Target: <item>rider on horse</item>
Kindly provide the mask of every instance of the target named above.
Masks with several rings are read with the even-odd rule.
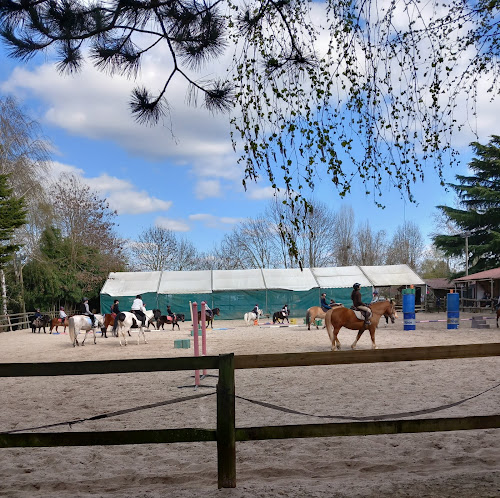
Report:
[[[361,286],[358,282],[353,285],[353,290],[351,294],[351,298],[353,302],[354,309],[361,311],[365,318],[365,325],[371,325],[370,319],[372,314],[371,309],[367,305],[362,302],[360,290]]]
[[[326,293],[322,293],[321,296],[320,307],[321,305],[322,310],[326,312],[332,308],[331,306],[327,304],[326,297]]]
[[[64,322],[67,317],[67,316],[64,310],[64,307],[61,306],[59,312],[59,320],[61,323],[65,323]]]
[[[96,321],[95,317],[90,311],[87,297],[84,297],[80,306],[80,311],[81,315],[83,315],[88,316],[91,320],[92,327],[96,327]]]
[[[143,328],[145,325],[146,318],[145,311],[145,307],[141,295],[137,295],[132,304],[131,309],[131,311],[142,323]]]
[[[110,309],[112,317],[114,318],[114,321],[112,331],[115,336],[118,324],[118,315],[120,314],[119,305],[119,300],[115,299],[113,304]]]

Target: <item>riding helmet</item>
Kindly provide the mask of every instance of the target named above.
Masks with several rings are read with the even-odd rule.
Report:
[[[362,286],[358,283],[355,283],[353,286],[354,289],[358,289]]]
[[[88,301],[89,299],[87,297],[83,297],[82,302]]]

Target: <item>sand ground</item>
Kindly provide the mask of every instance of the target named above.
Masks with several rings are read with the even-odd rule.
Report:
[[[99,447],[0,449],[0,497],[68,497],[72,496],[133,497],[322,497],[500,497],[500,430],[471,431],[402,435],[300,439],[237,443],[237,488],[217,490],[216,443]],[[473,399],[430,416],[447,417],[499,414],[500,387],[484,392],[500,383],[500,358],[487,358],[356,365],[244,370],[236,371],[236,395],[307,413],[299,416],[236,399],[236,426],[249,426],[335,422],[314,417],[320,415],[357,417],[404,413],[448,404],[483,393]],[[189,371],[72,377],[2,378],[0,393],[0,432],[57,423],[191,395],[193,378]],[[192,356],[193,349],[174,349],[174,339],[190,338],[188,321],[177,331],[154,331],[147,333],[148,343],[138,345],[134,337],[127,347],[120,347],[116,338],[98,338],[96,346],[89,338],[85,347],[72,348],[68,335],[33,334],[28,330],[0,333],[0,363],[102,360],[181,356]],[[237,354],[319,351],[330,350],[326,330],[308,330],[302,325],[292,327],[246,326],[243,321],[217,320],[207,336],[209,356],[229,352]],[[65,425],[40,431],[84,431],[192,427],[215,428],[215,395],[198,399],[71,426]],[[376,336],[378,348],[500,342],[500,332],[490,318],[491,329],[470,329],[470,321],[462,320],[459,330],[447,330],[445,322],[418,323],[416,331],[404,331],[401,317],[393,324],[381,324]],[[343,329],[338,337],[346,350],[354,339],[355,332]],[[417,320],[445,320],[445,314],[418,314]],[[368,333],[358,343],[358,350],[371,348]],[[216,378],[208,377],[202,383],[215,387]],[[196,392],[215,392],[214,387],[207,387]]]

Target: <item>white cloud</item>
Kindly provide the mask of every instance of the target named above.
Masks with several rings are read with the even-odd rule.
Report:
[[[195,194],[198,199],[202,200],[208,198],[212,198],[221,197],[222,193],[221,184],[219,180],[213,179],[210,180],[207,179],[203,180],[199,180],[195,188]]]
[[[229,217],[219,217],[211,214],[205,213],[199,213],[195,214],[189,215],[189,220],[202,223],[205,226],[211,228],[221,228],[225,225],[234,225],[245,220],[245,218]]]
[[[155,225],[161,228],[169,229],[169,230],[181,232],[186,232],[190,231],[189,225],[185,222],[181,220],[175,220],[160,216],[155,219]]]
[[[257,200],[261,200],[270,199],[274,197],[277,193],[275,189],[271,186],[263,187],[258,187],[251,185],[247,188],[247,194],[250,199]]]
[[[128,181],[105,174],[95,177],[88,178],[84,176],[84,171],[74,166],[65,164],[58,162],[50,162],[51,168],[50,175],[55,182],[62,173],[73,174],[86,184],[94,191],[96,191],[106,197],[111,209],[116,210],[118,214],[141,214],[168,210],[172,205],[172,201],[165,201],[149,195],[145,190],[138,190],[137,186]]]

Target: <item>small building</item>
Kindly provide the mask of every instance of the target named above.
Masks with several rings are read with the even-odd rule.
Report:
[[[479,311],[482,309],[488,309],[495,310],[500,294],[500,267],[493,269],[487,270],[470,275],[458,278],[453,281],[456,291],[460,294],[462,310],[469,309],[472,311]]]

